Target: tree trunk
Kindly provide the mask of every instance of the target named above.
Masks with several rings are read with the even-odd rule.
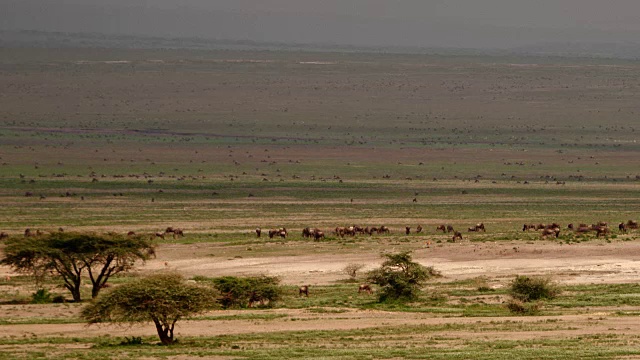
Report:
[[[94,283],[92,287],[92,299],[96,298],[98,296],[99,292],[101,289],[101,285],[97,284],[99,283]]]
[[[173,332],[172,330],[171,332],[169,328],[164,328],[162,324],[156,319],[152,320],[154,321],[157,331],[158,334],[162,344],[165,345],[172,345],[174,342],[173,336]]]
[[[74,302],[81,302],[81,297],[80,288],[81,287],[77,286],[69,290],[71,291]]]

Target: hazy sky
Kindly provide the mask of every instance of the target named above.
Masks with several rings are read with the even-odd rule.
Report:
[[[571,41],[605,42],[640,41],[640,0],[334,0],[55,0],[0,0],[0,29],[9,30],[29,29],[52,31],[91,32],[182,37],[189,36],[223,39],[245,39],[263,41],[375,45],[473,47],[510,47],[542,42]]]

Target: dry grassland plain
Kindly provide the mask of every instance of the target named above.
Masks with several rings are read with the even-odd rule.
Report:
[[[156,259],[139,265],[135,273],[113,279],[114,286],[156,270],[174,269],[188,278],[264,274],[280,276],[287,293],[274,309],[214,311],[177,323],[178,346],[156,347],[152,324],[127,328],[84,325],[78,314],[82,304],[24,305],[34,289],[29,279],[0,266],[0,355],[7,358],[187,358],[234,359],[331,358],[340,359],[417,358],[442,359],[640,358],[639,232],[619,233],[617,223],[640,219],[640,62],[604,59],[526,58],[311,52],[1,48],[0,53],[0,230],[19,237],[24,229],[154,233],[170,226],[184,228],[186,237],[161,239]],[[442,272],[443,277],[430,282],[417,302],[406,304],[378,304],[375,295],[359,294],[342,270],[350,263],[364,264],[364,271],[378,267],[383,252],[411,250],[415,259]],[[553,276],[563,290],[559,297],[545,303],[539,316],[514,317],[506,308],[507,285],[516,274]],[[334,227],[353,225],[391,227],[391,234],[340,238],[330,232]],[[566,228],[568,224],[608,222],[614,231],[606,237],[578,236]],[[561,223],[560,238],[541,239],[540,232],[522,232],[523,223]],[[291,233],[286,239],[255,238],[254,228],[271,229],[285,226]],[[323,228],[328,238],[317,242],[301,238],[301,229],[308,226]],[[463,241],[450,242],[451,235],[435,231],[443,223],[462,231]],[[144,336],[142,345],[122,345],[125,336]],[[310,298],[298,298],[297,285],[310,284]],[[483,221],[488,232],[466,232],[468,227]],[[65,293],[53,279],[47,284],[54,293]]]

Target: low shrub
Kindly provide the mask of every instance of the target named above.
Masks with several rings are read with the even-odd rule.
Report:
[[[517,276],[511,283],[509,287],[509,294],[515,299],[524,302],[534,301],[544,299],[554,299],[560,292],[558,286],[547,277],[527,276]]]

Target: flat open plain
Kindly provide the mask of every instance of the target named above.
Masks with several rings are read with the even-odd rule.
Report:
[[[188,278],[264,274],[280,276],[287,294],[273,309],[216,310],[178,323],[176,333],[181,342],[169,348],[150,345],[156,341],[152,324],[132,327],[86,326],[79,317],[80,303],[25,305],[34,289],[31,279],[0,266],[0,355],[10,358],[191,358],[230,359],[333,358],[337,359],[420,358],[534,359],[547,358],[640,358],[640,284],[640,238],[638,230],[620,234],[617,224],[640,218],[640,63],[605,59],[468,57],[313,52],[2,48],[0,52],[0,230],[19,237],[24,229],[154,233],[172,225],[184,229],[186,237],[159,239],[157,258],[137,267],[133,274],[112,279],[115,285],[154,271],[173,269]],[[375,295],[360,294],[343,270],[347,264],[364,264],[363,273],[380,265],[382,252],[412,250],[414,259],[441,272],[443,276],[429,282],[420,300],[407,304],[378,304]],[[517,275],[550,275],[563,290],[559,297],[544,304],[539,316],[513,316],[506,308],[507,284]],[[335,227],[354,225],[391,227],[391,234],[340,238],[331,232]],[[607,221],[613,232],[604,237],[575,235],[566,225]],[[537,231],[522,232],[523,223],[561,223],[560,237],[543,239]],[[254,228],[288,228],[287,239],[255,238]],[[301,238],[301,230],[309,225],[324,229],[328,238],[317,242]],[[442,223],[462,231],[463,241],[450,242],[452,236],[435,230]],[[143,336],[144,345],[119,345],[124,336]],[[298,298],[297,286],[310,285],[310,298]],[[46,283],[53,293],[67,295],[54,279]],[[480,221],[488,232],[466,231]]]

